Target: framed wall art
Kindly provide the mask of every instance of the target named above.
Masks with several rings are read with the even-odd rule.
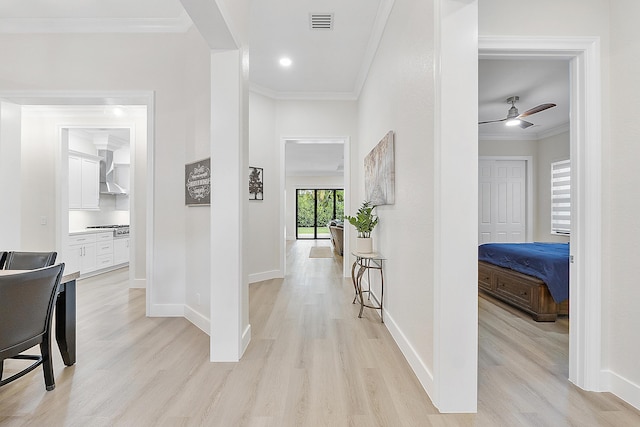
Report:
[[[249,200],[263,200],[263,186],[264,188],[263,179],[263,168],[253,167],[249,167]]]
[[[364,163],[366,200],[375,206],[394,204],[395,198],[395,171],[394,148],[394,135],[393,131],[389,131],[383,138],[369,153],[365,158]]]
[[[210,206],[211,180],[210,157],[202,160],[191,163],[185,165],[185,204],[188,206]]]

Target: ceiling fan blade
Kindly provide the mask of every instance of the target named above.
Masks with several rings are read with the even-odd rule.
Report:
[[[542,104],[528,110],[518,116],[520,118],[529,116],[545,110],[556,106],[556,104],[550,103],[545,103],[547,104]]]
[[[495,123],[498,122],[502,122],[507,120],[507,118],[505,118],[503,119],[487,121],[478,122],[479,126],[481,124]]]
[[[520,123],[517,125],[523,129],[525,129],[531,126],[533,126],[533,123],[528,122],[520,119]]]

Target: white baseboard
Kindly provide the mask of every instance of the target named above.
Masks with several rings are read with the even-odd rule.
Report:
[[[184,304],[150,304],[150,312],[148,313],[148,317],[184,317],[185,313]]]
[[[210,336],[210,319],[198,312],[188,305],[184,305],[184,317],[197,327]]]
[[[280,270],[273,270],[259,273],[249,274],[248,279],[248,283],[252,283],[279,278],[283,278],[284,276]]]
[[[399,328],[391,315],[386,310],[384,313],[384,323],[389,331],[417,377],[419,381],[433,402],[434,385],[432,372],[430,372],[404,334]]]
[[[603,382],[605,390],[609,391],[621,399],[640,410],[640,385],[634,383],[609,370],[604,370],[602,373]]]
[[[245,352],[251,340],[251,324],[249,324],[245,329],[242,335],[242,350],[240,356],[241,358]]]
[[[131,287],[129,288],[146,288],[146,279],[135,279],[133,282]]]

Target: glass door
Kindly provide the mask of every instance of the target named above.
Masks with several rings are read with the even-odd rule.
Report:
[[[344,190],[340,189],[298,189],[296,197],[296,239],[329,239],[330,235],[328,227],[328,223],[333,219],[343,220],[344,216]]]

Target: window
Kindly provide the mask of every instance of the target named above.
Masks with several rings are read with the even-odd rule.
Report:
[[[569,235],[571,227],[571,171],[570,160],[566,160],[551,163],[551,234]]]
[[[296,239],[326,239],[330,238],[330,233],[327,224],[333,219],[344,220],[344,189],[298,189],[296,200]]]

